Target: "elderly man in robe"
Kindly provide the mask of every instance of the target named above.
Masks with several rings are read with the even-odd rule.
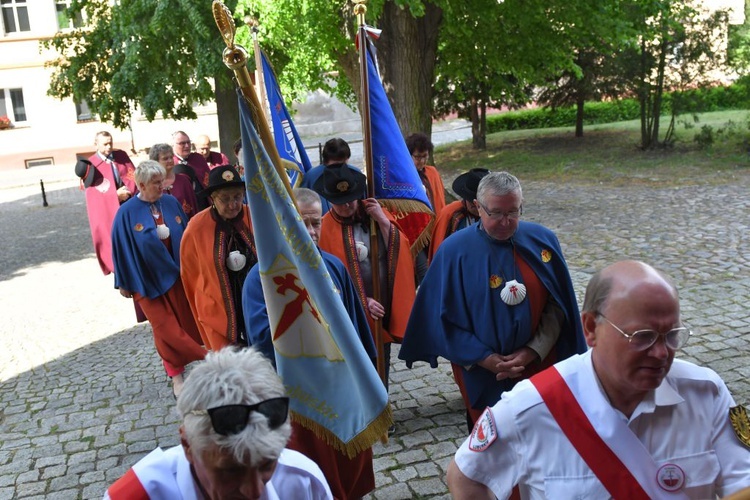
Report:
[[[570,276],[557,238],[552,231],[538,224],[521,221],[523,198],[520,181],[508,172],[493,172],[483,177],[479,184],[475,203],[480,213],[480,223],[458,232],[443,242],[435,255],[417,296],[399,355],[409,366],[416,361],[426,361],[436,367],[438,355],[450,360],[467,409],[467,422],[471,427],[485,407],[492,405],[521,378],[526,378],[545,366],[585,350],[577,303]]]

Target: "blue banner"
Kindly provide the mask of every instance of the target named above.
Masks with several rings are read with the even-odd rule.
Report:
[[[287,170],[291,186],[295,187],[302,181],[300,173],[304,173],[312,168],[311,164],[299,135],[288,111],[273,71],[265,53],[261,50],[263,77],[271,115],[276,147],[281,158],[293,162],[298,166],[299,170]]]
[[[417,171],[384,90],[370,51],[367,49],[368,75],[373,162],[374,187],[375,196],[391,211],[411,243],[412,252],[416,253],[428,243],[431,233],[434,217],[427,193]],[[368,49],[371,44],[368,39]]]
[[[368,448],[384,434],[392,420],[386,391],[355,330],[319,253],[257,134],[245,99],[240,95],[240,120],[248,198],[254,227],[259,231],[256,239],[258,262],[279,373],[291,399],[292,418],[350,456]]]

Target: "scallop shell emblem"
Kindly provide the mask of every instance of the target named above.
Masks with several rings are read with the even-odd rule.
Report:
[[[228,170],[222,173],[222,177],[225,181],[230,182],[234,180],[234,173]]]
[[[143,224],[139,223],[138,223],[134,226],[134,230],[138,232],[142,231],[144,228]]]
[[[175,215],[175,221],[178,223],[176,224],[180,224],[182,223],[182,219],[178,214],[176,217]]]
[[[542,262],[546,263],[550,262],[552,258],[552,254],[550,250],[546,249],[541,251],[541,258]]]
[[[340,192],[347,192],[349,189],[349,182],[345,181],[341,181],[336,184],[336,189]]]
[[[522,302],[526,296],[526,289],[525,285],[514,280],[506,281],[505,287],[501,291],[501,298],[507,305],[516,305]]]
[[[489,281],[490,287],[491,289],[495,289],[499,287],[502,283],[502,278],[497,275],[493,274],[492,276],[491,274]]]
[[[357,256],[359,262],[363,262],[365,260],[369,257],[369,250],[366,245],[362,242],[356,240],[355,245]]]

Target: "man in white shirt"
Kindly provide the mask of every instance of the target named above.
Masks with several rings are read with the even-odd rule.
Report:
[[[241,350],[227,348],[209,353],[191,372],[177,401],[177,409],[182,419],[180,429],[181,445],[164,451],[158,448],[142,459],[108,489],[105,498],[113,500],[164,499],[216,500],[228,498],[324,500],[333,499],[327,482],[317,465],[302,454],[284,448],[291,434],[291,425],[288,418],[288,402],[282,382],[267,359],[253,348]]]
[[[589,351],[561,362],[518,385],[480,417],[470,437],[462,445],[448,469],[448,485],[455,499],[507,498],[517,484],[521,498],[710,498],[727,495],[750,486],[750,454],[746,432],[748,419],[743,407],[737,407],[723,382],[715,371],[673,358],[691,334],[681,322],[678,294],[669,277],[642,262],[624,261],[613,264],[594,275],[587,288],[581,317]]]

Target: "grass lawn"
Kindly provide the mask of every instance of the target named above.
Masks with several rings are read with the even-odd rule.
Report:
[[[495,133],[487,136],[487,149],[483,151],[473,150],[470,140],[436,148],[435,161],[445,179],[451,179],[460,173],[475,167],[509,171],[524,181],[533,180],[619,184],[640,183],[664,185],[668,184],[681,185],[710,182],[729,183],[734,176],[750,173],[750,110],[706,113],[698,115],[698,122],[694,124],[691,116],[680,117],[676,126],[677,140],[672,147],[646,151],[640,149],[640,121],[584,126],[584,138],[574,138],[574,128],[538,129]],[[713,142],[710,146],[701,148],[693,139],[705,124],[712,128]],[[668,126],[667,120],[662,120],[662,132]]]

